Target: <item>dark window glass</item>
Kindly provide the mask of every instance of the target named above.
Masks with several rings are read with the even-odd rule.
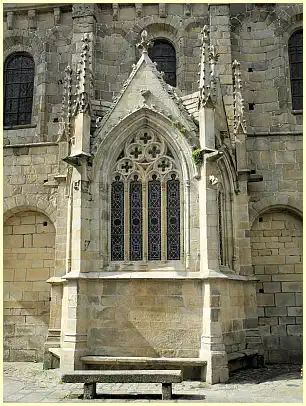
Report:
[[[133,181],[130,184],[130,260],[134,261],[137,260],[142,260],[142,243],[143,239],[142,230],[142,185],[137,176],[135,176]]]
[[[111,194],[111,260],[115,261],[119,261],[124,260],[124,187],[123,182],[117,180],[112,183]]]
[[[157,69],[164,72],[164,78],[165,82],[172,86],[176,87],[176,53],[174,48],[168,41],[164,40],[155,40],[153,47],[149,48],[149,56],[152,61],[157,63]]]
[[[180,185],[179,180],[175,179],[175,175],[172,175],[172,179],[167,182],[167,260],[180,260]]]
[[[220,190],[218,193],[217,203],[218,207],[218,232],[219,252],[219,260],[221,265],[224,265],[224,257],[223,238],[223,224],[222,214],[223,210],[222,203],[222,194]]]
[[[301,110],[303,107],[303,33],[301,29],[292,34],[289,40],[288,47],[289,52],[290,74],[291,84],[292,106],[293,110]]]
[[[159,180],[154,180],[149,182],[148,187],[148,260],[161,260],[161,185]]]
[[[34,71],[34,62],[32,56],[22,53],[18,53],[9,57],[6,61],[4,71],[5,94],[4,99],[4,125],[9,126],[27,124],[31,124],[32,107],[33,97]]]

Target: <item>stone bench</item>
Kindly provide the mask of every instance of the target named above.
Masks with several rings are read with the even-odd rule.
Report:
[[[94,399],[96,396],[96,384],[99,383],[162,383],[162,400],[168,400],[172,398],[172,383],[178,383],[182,381],[182,372],[178,370],[118,370],[114,371],[110,370],[106,371],[96,370],[78,370],[67,373],[62,376],[62,382],[69,383],[84,383],[84,399]]]
[[[114,370],[118,369],[122,370],[127,369],[131,369],[135,370],[140,369],[146,370],[155,369],[175,369],[182,370],[183,374],[183,380],[194,379],[204,379],[205,377],[207,361],[199,358],[150,357],[131,357],[117,356],[119,357],[111,356],[88,355],[81,357],[81,360],[89,370],[93,365],[96,369],[98,366],[102,369],[109,369]]]

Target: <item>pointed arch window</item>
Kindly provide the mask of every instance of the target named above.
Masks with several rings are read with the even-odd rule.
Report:
[[[176,87],[176,52],[174,47],[167,40],[161,39],[155,39],[153,47],[149,48],[149,56],[152,61],[157,63],[157,70],[164,72],[164,78],[165,82],[172,86]]]
[[[164,140],[160,138],[149,128],[144,128],[126,143],[116,162],[113,170],[111,188],[111,235],[110,248],[112,261],[139,261],[180,260],[181,254],[181,189],[179,173],[173,155]]]
[[[31,124],[33,99],[34,77],[34,72],[35,68],[32,56],[26,53],[15,53],[6,59],[4,69],[4,126],[10,126]]]
[[[289,39],[288,47],[290,70],[291,93],[292,101],[292,110],[302,110],[303,106],[303,30],[298,30],[293,33]]]

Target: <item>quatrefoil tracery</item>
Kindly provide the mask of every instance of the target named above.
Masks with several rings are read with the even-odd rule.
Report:
[[[166,143],[161,139],[150,129],[145,128],[140,131],[130,140],[126,143],[122,152],[114,167],[113,176],[113,180],[119,176],[121,180],[128,180],[137,172],[142,180],[146,179],[150,175],[151,177],[153,172],[158,179],[164,179],[167,174],[174,173],[178,175],[176,166],[173,158],[170,153],[167,154],[168,151]]]

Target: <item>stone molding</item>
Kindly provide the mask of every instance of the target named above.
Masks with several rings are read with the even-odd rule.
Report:
[[[213,270],[208,270],[207,276],[199,272],[189,272],[183,271],[177,272],[167,271],[153,272],[155,271],[145,272],[123,272],[125,271],[117,272],[91,272],[77,273],[72,271],[61,277],[61,279],[65,280],[72,279],[104,279],[102,280],[126,279],[130,280],[131,279],[150,279],[157,280],[161,279],[168,280],[215,280],[224,279],[228,280],[246,282],[250,282],[254,283],[258,280],[256,278],[235,274],[227,274],[219,273]]]
[[[42,213],[48,217],[53,223],[56,229],[56,207],[48,200],[42,196],[38,195],[26,195],[19,195],[8,197],[4,199],[3,206],[3,212],[4,210],[3,218],[4,222],[10,217],[19,212],[24,211],[37,211]]]
[[[266,212],[268,212],[274,209],[278,209],[283,210],[285,209],[294,213],[302,218],[303,209],[301,200],[293,198],[286,195],[280,195],[276,196],[271,196],[264,198],[257,202],[252,204],[249,209],[250,219],[250,227],[258,216]]]

